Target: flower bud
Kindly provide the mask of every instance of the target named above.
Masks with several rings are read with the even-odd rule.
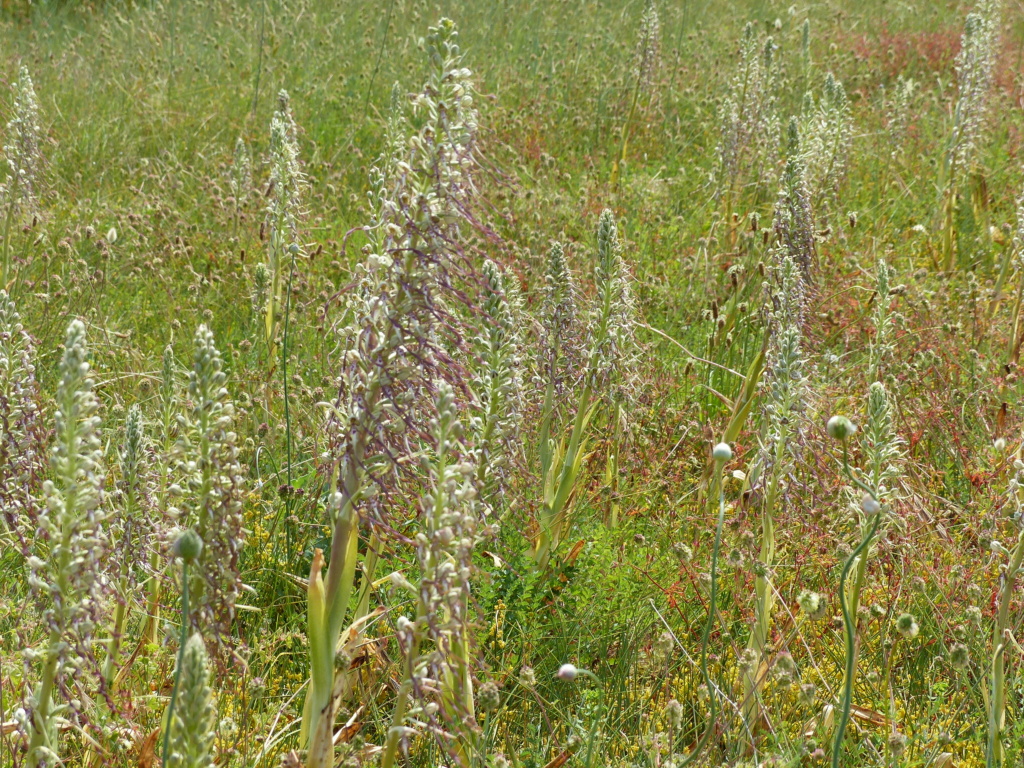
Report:
[[[193,563],[200,555],[203,545],[202,539],[194,530],[188,529],[179,535],[173,545],[173,551],[175,555],[179,557],[188,564]]]
[[[857,428],[847,417],[838,415],[830,418],[826,425],[826,429],[829,436],[834,439],[845,441],[855,433]]]
[[[566,663],[561,666],[556,674],[556,677],[561,680],[572,681],[578,676],[578,670],[576,666],[570,663]]]
[[[727,462],[733,458],[733,453],[731,447],[726,443],[722,442],[714,446],[712,454],[713,459],[718,462]]]

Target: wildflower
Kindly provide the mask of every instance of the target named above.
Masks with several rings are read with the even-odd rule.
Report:
[[[545,382],[553,382],[557,391],[561,391],[561,386],[568,374],[566,362],[571,366],[576,355],[579,341],[576,335],[578,293],[573,276],[565,256],[564,247],[555,241],[550,248],[546,267],[544,295],[541,311],[541,322],[543,330],[542,347],[542,371]]]
[[[969,663],[969,655],[967,647],[961,643],[957,643],[951,647],[949,654],[950,663],[953,668],[961,670],[966,669]]]
[[[778,242],[784,246],[789,256],[799,268],[803,279],[810,283],[815,254],[815,236],[811,197],[803,155],[800,131],[795,117],[790,123],[788,133],[787,161],[784,169],[775,209],[774,227]]]
[[[484,500],[490,504],[507,480],[508,466],[519,452],[515,439],[515,427],[522,415],[522,382],[518,371],[521,351],[519,300],[514,278],[506,274],[492,261],[486,259],[482,271],[484,282],[484,327],[480,329],[477,360],[472,385],[477,415],[473,421],[478,487]]]
[[[291,111],[288,93],[282,89],[278,97],[278,107],[272,118],[270,144],[271,186],[272,194],[266,211],[267,243],[267,258],[266,267],[269,277],[269,285],[265,306],[265,328],[267,341],[272,347],[276,337],[278,325],[283,317],[282,294],[286,281],[286,255],[297,251],[297,230],[301,207],[301,196],[306,182],[300,166],[296,124]]]
[[[885,387],[881,382],[876,381],[869,387],[867,414],[864,435],[865,452],[867,459],[867,470],[871,485],[875,490],[875,498],[879,501],[884,501],[891,495],[896,478],[900,476],[899,463],[902,455],[900,447],[903,441],[894,433],[891,409]]]
[[[780,128],[777,107],[780,73],[777,46],[771,37],[759,38],[754,23],[748,23],[745,27],[740,45],[738,69],[719,107],[718,118],[721,134],[716,151],[716,175],[718,182],[717,195],[726,199],[726,209],[731,211],[745,178],[760,183],[769,176],[779,150]]]
[[[500,705],[500,692],[497,685],[492,681],[487,681],[480,686],[477,696],[480,711],[489,712],[497,710]]]
[[[958,96],[954,114],[954,131],[950,143],[951,162],[967,171],[973,159],[984,124],[997,54],[998,34],[1000,19],[1000,0],[983,0],[975,13],[966,16],[960,51],[956,61]]]
[[[895,273],[882,256],[876,261],[876,283],[872,321],[875,328],[875,334],[869,349],[869,367],[868,376],[871,381],[881,381],[883,366],[895,353],[894,326],[890,308],[891,283]]]
[[[519,684],[528,688],[536,685],[536,677],[533,668],[527,665],[523,665],[519,673]]]
[[[797,666],[791,655],[787,652],[783,651],[777,655],[772,669],[774,675],[779,682],[785,684],[789,684],[795,682],[799,679],[799,671]]]
[[[667,718],[671,726],[676,729],[681,728],[683,717],[683,706],[674,698],[668,701],[666,705],[666,712]]]
[[[631,287],[632,279],[622,255],[622,248],[613,214],[606,208],[601,215],[598,227],[598,266],[596,272],[597,302],[591,322],[591,359],[589,363],[594,379],[593,385],[596,391],[607,392],[614,402],[622,402],[634,386],[638,351],[635,338],[636,324],[636,310]]]
[[[733,456],[732,448],[726,443],[718,443],[714,448],[712,452],[712,456],[715,461],[720,463],[730,461]]]
[[[654,645],[654,651],[656,656],[663,659],[669,657],[673,652],[675,645],[675,638],[670,632],[666,631],[660,635]]]
[[[99,604],[105,590],[103,555],[106,547],[103,451],[100,432],[99,404],[91,375],[85,325],[76,319],[68,326],[56,398],[56,426],[51,456],[52,478],[44,483],[45,508],[38,518],[39,536],[35,537],[29,564],[29,585],[43,606],[43,624],[49,628],[49,641],[45,649],[32,655],[41,659],[41,676],[32,700],[34,713],[28,733],[28,763],[35,768],[57,751],[56,719],[53,697],[55,686],[63,688],[65,671],[81,669],[90,655]]]
[[[252,182],[251,177],[251,170],[252,160],[247,146],[243,138],[240,136],[236,139],[229,183],[232,196],[235,202],[236,212],[240,207],[242,202],[249,194]]]
[[[214,726],[216,711],[210,690],[206,651],[201,635],[195,633],[188,640],[181,658],[181,665],[177,672],[178,697],[171,715],[167,733],[168,747],[166,765],[170,768],[209,768],[213,767]]]
[[[420,571],[416,619],[399,630],[399,643],[406,657],[408,687],[404,687],[400,707],[410,695],[416,707],[425,711],[435,705],[428,693],[428,680],[442,680],[445,701],[450,703],[442,714],[452,724],[474,716],[473,667],[470,662],[474,635],[470,612],[474,551],[483,534],[473,481],[475,469],[471,461],[458,460],[467,453],[461,439],[462,429],[452,387],[442,380],[436,384],[435,417],[432,424],[434,455],[425,462],[430,483],[421,500],[420,531],[416,538],[416,558]],[[387,751],[397,748],[397,743],[389,738]]]
[[[212,333],[204,324],[195,331],[194,362],[189,377],[189,393],[192,409],[189,419],[189,433],[181,437],[180,451],[194,460],[195,473],[193,479],[196,507],[195,532],[204,543],[192,575],[191,595],[197,609],[191,613],[195,625],[215,628],[220,640],[227,639],[234,616],[234,607],[241,588],[238,560],[244,540],[242,513],[242,469],[239,463],[234,428],[235,408],[225,385],[227,377]]]
[[[909,122],[911,103],[918,84],[912,79],[899,74],[894,89],[894,94],[887,102],[887,126],[891,149],[891,157],[896,158],[902,154]]]
[[[27,68],[22,65],[14,89],[13,115],[7,126],[4,152],[8,167],[8,175],[0,190],[0,199],[6,211],[3,238],[3,260],[0,284],[6,286],[9,280],[11,252],[10,242],[12,226],[32,217],[38,205],[38,185],[42,161],[41,144],[41,130],[38,123],[38,105],[32,81]]]
[[[676,542],[672,544],[672,549],[675,555],[679,558],[680,562],[685,563],[692,560],[693,554],[692,548],[683,542]]]
[[[815,592],[808,591],[804,591],[799,594],[797,601],[800,608],[808,618],[814,621],[818,621],[826,617],[827,611],[827,603],[821,595]]]
[[[8,166],[8,176],[3,188],[4,201],[10,210],[15,210],[23,217],[33,213],[37,204],[37,189],[42,161],[41,146],[42,133],[39,124],[39,108],[32,80],[27,68],[23,66],[19,70],[18,79],[14,86],[13,116],[7,125],[4,151]]]
[[[650,90],[655,76],[659,61],[660,37],[660,24],[654,0],[647,0],[641,19],[636,49],[634,56],[634,76],[640,90],[645,91]]]
[[[888,740],[888,747],[891,753],[895,757],[899,757],[905,752],[908,740],[905,734],[897,732],[891,734]]]
[[[472,570],[465,562],[482,532],[468,527],[479,513],[471,497],[476,491],[465,471],[473,462],[453,433],[453,445],[435,445],[437,424],[454,430],[449,411],[455,407],[450,389],[428,415],[429,392],[438,392],[438,382],[456,380],[462,373],[450,355],[459,345],[450,331],[461,324],[444,300],[456,296],[450,280],[458,254],[461,226],[468,220],[475,198],[477,116],[469,68],[464,67],[454,22],[444,19],[428,33],[425,41],[430,64],[428,79],[413,105],[420,118],[412,136],[401,135],[405,122],[398,117],[395,98],[385,149],[371,175],[372,214],[367,231],[370,247],[340,321],[338,393],[329,410],[324,468],[335,477],[330,484],[337,489],[329,507],[335,547],[354,554],[359,522],[387,512],[387,496],[376,491],[402,472],[421,484],[425,479],[406,458],[432,454],[430,478],[439,501],[425,491],[421,511],[425,523],[434,526],[434,517],[452,521],[429,528],[417,542],[418,557],[444,556],[422,578],[431,591],[423,593],[424,610],[435,611],[443,605],[460,609],[448,622],[430,625],[431,640],[440,640],[458,656],[469,641],[467,608]],[[311,648],[312,668],[330,672],[330,678],[315,674],[307,698],[311,752],[327,756],[333,727],[332,693],[336,674],[330,662],[340,634],[341,622],[326,627]],[[413,646],[418,633],[426,633],[424,626],[407,626],[398,633],[403,650],[411,656],[410,683],[459,663],[442,653],[422,658]],[[462,713],[448,712],[456,722],[473,711],[472,680],[465,666],[458,668],[457,697]],[[381,764],[392,765],[406,726],[403,721],[389,732]],[[330,610],[345,614],[339,589],[318,589]],[[345,558],[331,558],[326,587],[339,584]],[[415,427],[417,435],[431,416],[435,421],[435,434],[412,440],[406,427]],[[467,532],[445,545],[441,530],[454,524]],[[449,448],[455,451],[458,466],[449,466]],[[321,715],[330,721],[330,727],[319,727]],[[457,570],[446,558],[456,553]]]
[[[913,639],[919,634],[919,626],[914,616],[908,613],[903,613],[896,619],[896,628],[898,633],[903,637],[907,639]]]
[[[800,703],[806,706],[813,706],[817,692],[816,685],[809,683],[800,684],[800,691],[798,696]]]
[[[22,551],[27,553],[30,543],[36,534],[39,509],[38,494],[45,466],[46,430],[41,415],[39,386],[35,376],[35,344],[24,328],[15,306],[4,290],[0,288],[0,513],[8,528],[15,536]]]

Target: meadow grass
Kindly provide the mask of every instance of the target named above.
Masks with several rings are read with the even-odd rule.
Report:
[[[1024,6],[1004,0],[985,122],[961,193],[944,189],[942,171],[956,122],[956,62],[969,4],[923,2],[644,2],[637,0],[122,2],[8,2],[0,13],[0,124],[11,120],[22,66],[32,75],[42,139],[32,210],[2,198],[7,289],[33,345],[39,408],[27,437],[2,423],[0,512],[0,766],[57,764],[26,744],[53,743],[67,766],[153,766],[171,721],[168,764],[239,767],[332,765],[503,766],[823,765],[832,758],[848,663],[839,577],[876,513],[850,480],[864,478],[884,509],[854,572],[852,711],[834,765],[1017,766],[1023,759],[1019,485],[1022,468],[1019,291],[1023,278]],[[798,339],[803,383],[772,427],[777,204],[788,155],[814,143],[761,147],[756,176],[721,176],[719,150],[747,23],[758,40],[771,36],[782,74],[770,101],[783,128],[822,101],[830,75],[844,88],[852,127],[845,173],[828,175],[827,202],[817,212]],[[89,375],[102,414],[99,508],[113,538],[149,535],[129,568],[111,554],[113,595],[97,596],[76,667],[55,650],[65,628],[33,582],[61,528],[39,510],[74,483],[46,460],[8,474],[10,451],[52,442],[57,410],[74,402],[65,333],[73,320],[75,339],[88,337]],[[429,297],[430,333],[397,337],[390,349],[429,352],[432,363],[400,394],[383,385],[381,416],[365,429],[375,463],[352,498],[358,530],[339,533],[332,505],[346,450],[334,417],[352,403],[346,328],[382,328],[372,296],[396,296],[411,283],[372,277],[376,255],[426,252],[410,302]],[[480,125],[473,135],[471,190],[426,224],[400,202],[437,195],[437,174],[416,166],[404,187],[392,181],[405,157],[425,157],[442,119],[429,111],[429,28],[454,19]],[[613,262],[637,310],[629,387],[590,372],[622,351],[588,322]],[[560,356],[571,372],[560,381],[541,364],[551,245],[558,243],[582,303]],[[303,193],[278,235],[266,218],[274,203],[271,126],[282,89],[289,94]],[[325,642],[311,627],[323,555],[341,538],[348,556],[340,618]],[[550,505],[545,490],[577,426],[580,432],[554,547],[537,555]],[[883,384],[898,458],[882,483],[869,392]],[[244,530],[207,533],[208,550],[183,569],[178,529],[205,529],[238,504]],[[656,10],[660,63],[641,90],[635,63],[641,22]],[[45,738],[25,710],[53,656]],[[825,422],[843,413],[861,428],[845,446],[827,437]],[[0,358],[0,407],[14,402],[10,379],[17,354]],[[301,720],[333,724],[334,749],[304,731]],[[487,458],[502,453],[493,480],[465,492]],[[312,657],[322,715],[304,714]],[[770,509],[755,470],[773,449]],[[721,489],[725,503],[720,557],[712,564]],[[182,575],[193,585],[191,615],[181,619]],[[254,288],[270,265],[271,298],[255,301]],[[516,400],[514,418],[494,415],[504,396]],[[807,610],[806,592],[820,594],[823,617]],[[608,256],[607,227],[617,230],[615,260]],[[711,452],[727,433],[732,457]],[[385,376],[372,362],[359,375]]]

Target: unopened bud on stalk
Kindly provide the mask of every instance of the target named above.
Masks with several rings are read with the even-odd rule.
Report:
[[[838,415],[830,418],[826,425],[826,429],[829,436],[834,439],[845,441],[855,433],[857,428],[847,417]]]
[[[562,680],[571,681],[575,680],[578,674],[578,670],[576,666],[569,663],[561,665],[556,675],[557,678]]]
[[[720,462],[727,462],[733,458],[733,453],[731,447],[726,443],[723,442],[716,445],[713,449],[712,456],[715,461]]]
[[[202,540],[198,534],[193,530],[189,529],[180,534],[173,544],[173,553],[189,564],[197,560],[202,550],[203,544]]]

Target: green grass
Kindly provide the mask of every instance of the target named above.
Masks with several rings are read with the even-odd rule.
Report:
[[[631,60],[641,0],[296,2],[9,3],[0,22],[0,85],[14,82],[21,63],[31,70],[41,107],[46,177],[40,221],[13,241],[19,276],[11,291],[39,348],[38,375],[51,402],[65,325],[80,316],[88,326],[113,465],[127,408],[136,401],[155,414],[161,351],[170,342],[186,365],[196,325],[209,322],[225,355],[247,478],[244,579],[253,589],[236,625],[247,663],[213,676],[220,712],[218,766],[273,766],[294,747],[307,665],[304,587],[314,550],[328,540],[315,465],[324,440],[317,402],[331,398],[337,365],[331,328],[365,237],[367,171],[380,150],[392,83],[414,93],[423,79],[420,38],[441,15],[455,19],[481,109],[483,221],[497,236],[466,243],[473,257],[485,252],[515,271],[536,313],[549,241],[562,238],[584,287],[592,289],[597,216],[605,206],[616,212],[644,321],[701,358],[743,374],[762,346],[761,233],[742,234],[735,252],[724,253],[712,182],[718,103],[734,70],[737,41],[747,20],[775,34],[788,72],[780,104],[784,116],[799,110],[800,26],[811,18],[813,88],[832,70],[851,96],[855,136],[841,210],[858,212],[854,230],[840,217],[820,250],[806,333],[814,399],[791,493],[778,517],[774,652],[787,647],[819,693],[815,705],[801,704],[794,689],[769,682],[764,703],[770,718],[757,758],[779,757],[781,765],[815,765],[828,736],[805,736],[807,724],[840,689],[843,664],[842,626],[791,621],[801,589],[820,590],[836,616],[840,544],[856,544],[834,445],[824,441],[824,421],[838,411],[863,419],[875,257],[883,253],[896,271],[899,342],[888,383],[906,453],[897,518],[873,553],[864,602],[883,611],[864,632],[855,705],[889,717],[883,674],[894,617],[909,610],[922,626],[918,639],[898,643],[892,669],[898,727],[911,741],[898,766],[925,766],[946,750],[960,768],[983,765],[986,716],[983,694],[998,564],[979,541],[1010,538],[1010,522],[999,519],[1012,467],[989,449],[995,437],[1020,445],[1021,381],[1006,357],[1013,301],[986,312],[1003,247],[962,239],[960,270],[945,276],[936,269],[939,166],[955,91],[953,63],[966,7],[959,3],[821,2],[808,7],[758,1],[660,3],[663,58],[653,100],[637,112],[618,191],[609,182],[631,96]],[[580,738],[579,766],[595,716],[601,718],[594,766],[654,766],[650,737],[665,730],[664,705],[676,697],[685,711],[677,752],[686,753],[706,724],[696,660],[704,620],[713,519],[700,486],[710,448],[725,426],[742,379],[645,330],[644,373],[623,458],[623,523],[612,531],[603,526],[602,451],[592,456],[575,499],[577,521],[566,546],[583,542],[578,556],[548,579],[531,575],[529,525],[539,494],[531,462],[514,473],[515,507],[479,561],[480,673],[502,684],[502,707],[483,723],[493,756],[502,751],[516,766],[545,766]],[[249,302],[250,269],[264,257],[261,243],[269,120],[280,88],[290,91],[309,188],[291,304],[288,363],[294,485],[306,493],[288,504],[277,494],[286,477],[286,433],[279,361],[270,361]],[[992,225],[1014,224],[1015,198],[1022,190],[1024,13],[1008,1],[990,125],[982,151]],[[92,733],[116,765],[135,765],[144,736],[160,726],[178,641],[168,640],[135,662],[117,718],[125,733]],[[24,562],[0,533],[0,681],[6,722],[27,687],[19,650],[41,639],[23,580]],[[404,599],[382,587],[374,599],[392,610],[371,627],[377,645],[358,702],[362,744],[382,744],[390,717],[397,652],[391,634]],[[723,570],[712,674],[731,695],[752,617],[753,573],[748,564]],[[882,96],[899,72],[919,82],[902,155],[891,159]],[[889,729],[855,716],[844,766],[885,764]],[[237,238],[227,185],[236,137],[253,151],[256,188],[245,201]],[[726,553],[756,526],[757,507],[728,482]],[[752,764],[733,749],[742,726],[730,709],[700,766]],[[1019,654],[1008,656],[1008,744],[1024,743]],[[746,305],[727,338],[713,338],[712,301]],[[409,765],[451,765],[433,739],[414,738]],[[757,452],[756,406],[729,469],[746,469]],[[771,222],[773,195],[741,198],[738,211]],[[378,575],[410,568],[411,551],[396,539]],[[553,679],[564,661],[592,670],[602,683]],[[973,661],[965,672],[951,669],[945,653],[957,641],[967,643]],[[681,643],[666,662],[651,649],[667,625]],[[84,765],[82,739],[65,735],[67,765]],[[681,541],[694,547],[694,562],[680,564],[670,546]],[[535,691],[517,682],[524,663],[537,670]],[[965,615],[969,605],[981,606],[985,624],[977,628]],[[9,738],[0,741],[0,766],[13,765]],[[261,755],[268,734],[292,733]],[[534,423],[526,420],[522,442],[535,445]],[[414,533],[411,512],[397,532]],[[740,266],[735,289],[725,271]],[[602,420],[597,446],[611,436]],[[1007,766],[1023,758],[1013,745]]]

